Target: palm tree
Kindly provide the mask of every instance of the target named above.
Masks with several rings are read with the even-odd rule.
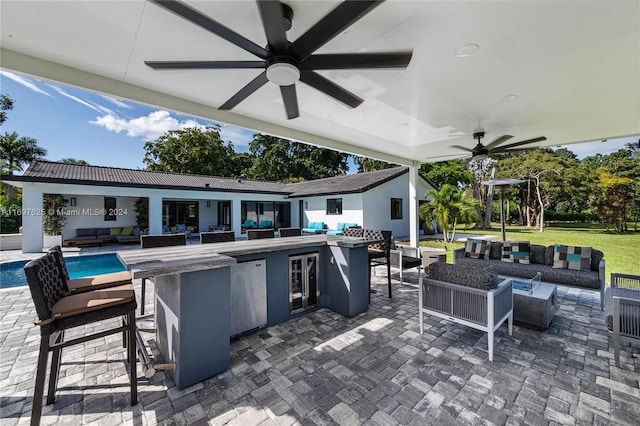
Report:
[[[449,184],[445,184],[438,190],[428,190],[425,195],[430,200],[420,206],[420,218],[428,222],[436,220],[442,230],[445,242],[452,242],[455,238],[456,227],[458,223],[469,223],[478,221],[476,209],[478,202],[468,190],[461,190]]]
[[[23,165],[37,159],[42,159],[47,153],[46,149],[39,146],[36,139],[28,137],[20,137],[17,132],[13,132],[0,135],[0,166],[2,171],[12,175],[14,171],[23,171]],[[7,198],[10,200],[13,196],[12,186],[7,185]]]

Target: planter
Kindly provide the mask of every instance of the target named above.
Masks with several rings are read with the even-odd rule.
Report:
[[[44,235],[43,238],[43,248],[47,249],[56,245],[62,246],[62,235],[48,236],[50,235]]]

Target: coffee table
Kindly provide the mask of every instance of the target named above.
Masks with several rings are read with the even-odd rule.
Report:
[[[520,277],[500,276],[501,279],[511,278],[513,282],[513,298],[514,320],[518,322],[542,328],[548,328],[558,308],[557,293],[557,285],[550,283],[541,281],[539,275],[531,279],[525,279]]]

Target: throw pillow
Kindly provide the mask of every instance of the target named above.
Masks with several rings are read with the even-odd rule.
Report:
[[[465,257],[488,260],[490,253],[490,241],[486,240],[476,239],[467,239],[465,246]]]
[[[588,247],[568,246],[556,244],[554,247],[554,257],[553,268],[559,268],[575,270],[583,270],[587,271],[590,270],[591,264],[591,254],[592,248]]]
[[[128,236],[132,235],[133,229],[133,227],[123,227],[120,235],[124,236]]]
[[[504,241],[503,244],[502,258],[501,260],[505,262],[528,264],[530,263],[530,241]]]
[[[121,228],[110,228],[110,236],[117,236],[121,235]]]

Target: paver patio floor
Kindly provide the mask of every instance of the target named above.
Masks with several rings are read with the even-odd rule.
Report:
[[[418,334],[417,288],[394,281],[394,299],[388,299],[382,267],[374,278],[378,290],[367,313],[349,319],[323,308],[307,315],[235,340],[231,346],[231,368],[227,372],[180,391],[167,371],[145,380],[139,367],[139,405],[129,406],[128,378],[120,336],[111,336],[64,350],[56,403],[43,409],[42,424],[149,425],[161,424],[264,425],[316,424],[369,425],[595,424],[638,425],[640,417],[640,347],[624,345],[620,368],[616,368],[597,293],[559,287],[560,308],[549,330],[539,331],[516,325],[512,336],[508,336],[505,324],[497,331],[494,362],[488,362],[486,334],[433,317],[427,317],[425,335]],[[29,422],[39,339],[35,313],[27,287],[0,291],[0,405],[2,426]],[[149,347],[155,353],[151,335]]]

